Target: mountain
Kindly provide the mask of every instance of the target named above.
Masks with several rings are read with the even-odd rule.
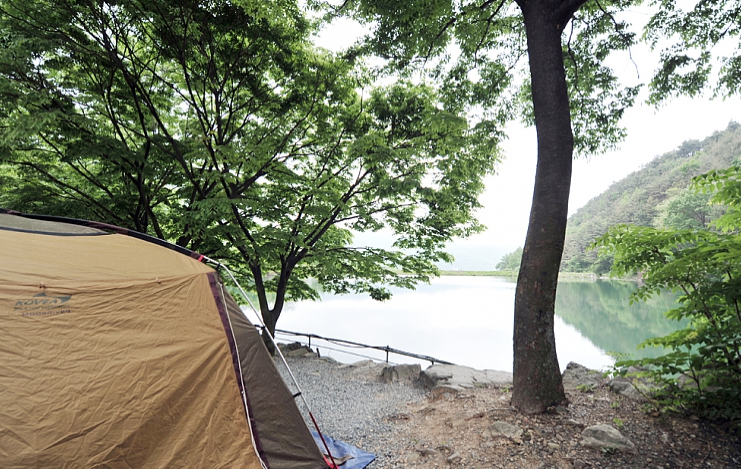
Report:
[[[665,221],[666,208],[674,201],[686,196],[691,178],[715,169],[727,168],[736,162],[741,163],[741,125],[732,121],[724,131],[717,132],[701,141],[695,140],[686,141],[676,149],[656,158],[642,168],[610,186],[606,191],[591,200],[568,219],[562,267],[563,271],[591,271],[598,274],[607,273],[612,261],[605,259],[598,259],[596,251],[585,251],[595,238],[605,233],[609,227],[618,224],[631,224],[660,227]]]

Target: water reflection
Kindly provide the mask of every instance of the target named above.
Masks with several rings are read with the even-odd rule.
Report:
[[[419,285],[416,291],[394,290],[393,299],[379,303],[361,295],[322,295],[322,301],[297,303],[288,306],[279,320],[278,328],[339,338],[372,345],[388,346],[480,369],[512,370],[512,335],[515,280],[490,277],[443,277],[432,281],[432,285]],[[646,304],[629,305],[628,297],[635,285],[629,282],[601,281],[568,281],[559,285],[556,312],[555,330],[559,363],[563,369],[569,361],[576,361],[590,367],[599,368],[609,365],[613,360],[604,352],[637,353],[635,346],[646,338],[667,333],[677,328],[676,323],[666,320],[661,313],[672,306],[673,298],[663,297]],[[321,352],[344,362],[358,361],[359,357],[330,350],[330,343]],[[385,353],[357,350],[363,354],[385,359]],[[408,363],[416,360],[391,355],[391,361]]]
[[[669,293],[664,293],[645,302],[630,304],[630,295],[636,288],[635,282],[609,280],[583,281],[567,281],[559,283],[556,305],[556,314],[567,324],[571,325],[602,350],[627,354],[633,357],[654,357],[662,354],[661,349],[649,348],[637,350],[637,345],[649,338],[666,335],[687,324],[667,320],[662,314],[675,306],[677,295]]]

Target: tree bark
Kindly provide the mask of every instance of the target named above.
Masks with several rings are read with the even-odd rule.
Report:
[[[573,138],[561,40],[561,34],[565,25],[582,2],[577,2],[542,0],[518,0],[525,22],[532,87],[532,94],[538,143],[537,166],[531,211],[515,297],[514,338],[514,384],[512,405],[526,413],[538,413],[546,411],[548,407],[566,402],[556,351],[554,328],[554,312],[558,275],[564,244],[572,168]]]

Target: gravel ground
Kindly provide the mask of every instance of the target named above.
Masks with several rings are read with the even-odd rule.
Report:
[[[386,384],[377,378],[384,365],[366,361],[351,365],[342,365],[322,359],[310,358],[287,358],[288,363],[323,433],[375,454],[376,459],[368,469],[377,469],[401,467],[394,456],[401,451],[403,442],[396,438],[393,426],[388,422],[388,418],[404,411],[408,404],[420,403],[425,396],[425,389],[416,381],[404,381]],[[312,430],[313,426],[299,398],[299,407]],[[281,362],[278,367],[287,383],[291,383]],[[290,385],[292,392],[297,391]]]

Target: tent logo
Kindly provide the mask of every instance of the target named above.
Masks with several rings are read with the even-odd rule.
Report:
[[[22,316],[43,316],[69,313],[71,309],[61,309],[63,305],[69,302],[73,296],[69,295],[48,295],[45,293],[39,293],[29,299],[17,300],[14,307],[15,311],[23,311]]]

